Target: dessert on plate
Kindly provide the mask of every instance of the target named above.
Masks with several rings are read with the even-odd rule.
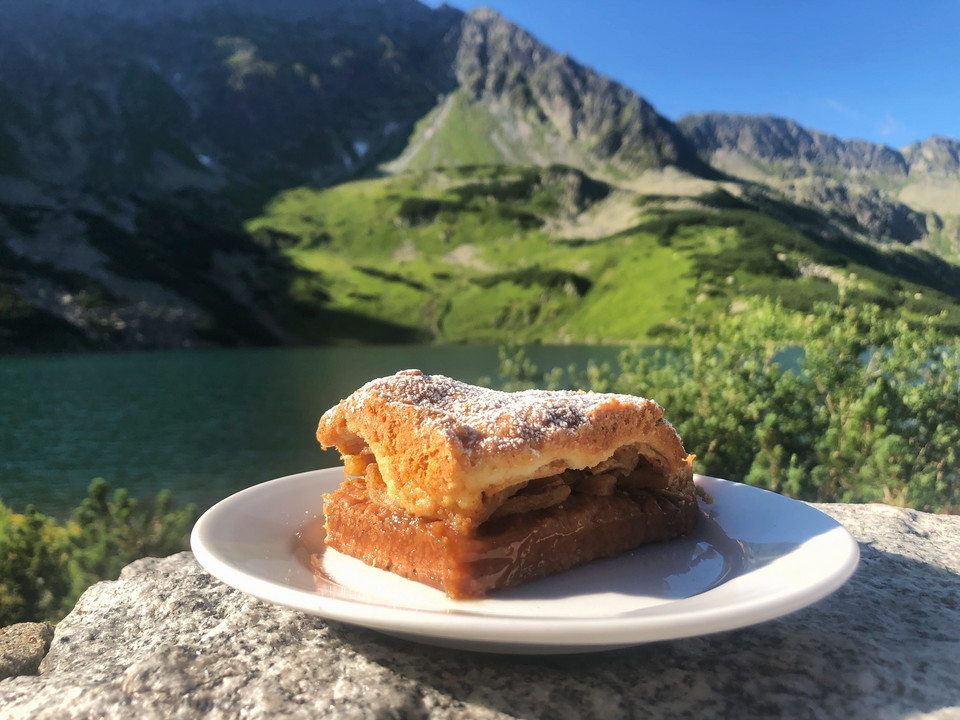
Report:
[[[316,435],[323,447],[336,447],[343,457],[345,478],[338,490],[324,497],[326,545],[366,563],[441,589],[452,599],[475,598],[603,558],[615,556],[645,543],[675,538],[693,530],[699,513],[692,469],[692,458],[654,400],[620,394],[534,390],[510,393],[474,386],[442,376],[409,369],[368,383],[322,415]]]

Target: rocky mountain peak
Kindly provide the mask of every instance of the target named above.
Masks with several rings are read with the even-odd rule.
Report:
[[[468,12],[461,25],[454,68],[458,83],[476,100],[512,107],[519,114],[548,124],[567,141],[577,141],[591,147],[594,159],[635,171],[653,167],[676,165],[699,172],[705,170],[690,144],[670,121],[658,114],[648,102],[631,90],[575,62],[569,55],[551,50],[526,31],[486,7]]]
[[[923,175],[942,178],[956,178],[960,173],[960,141],[939,135],[932,135],[924,140],[913,144],[903,149],[902,153],[910,167],[911,175]]]
[[[475,21],[479,23],[489,23],[498,22],[510,24],[493,9],[487,6],[480,6],[467,12],[467,18]]]

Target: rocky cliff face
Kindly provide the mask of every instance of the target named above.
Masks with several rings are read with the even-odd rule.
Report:
[[[907,174],[907,163],[899,152],[888,147],[859,140],[842,140],[837,137],[802,127],[792,120],[765,116],[710,113],[682,117],[677,123],[701,153],[712,155],[720,151],[734,151],[755,160],[768,163],[783,163],[791,166],[784,173],[838,171],[846,173],[856,172],[879,173],[902,177]]]
[[[768,184],[801,203],[814,206],[845,218],[849,225],[871,239],[912,243],[946,232],[948,242],[960,243],[955,216],[960,214],[960,205],[954,201],[960,196],[960,142],[935,136],[900,150],[860,140],[846,140],[802,127],[790,119],[762,116],[710,113],[683,117],[677,123],[704,159],[729,173]]]
[[[960,174],[960,141],[954,139],[938,136],[932,136],[922,141],[914,143],[905,148],[901,152],[909,169],[909,174],[913,177],[923,177],[945,179],[956,179]]]
[[[634,170],[670,165],[701,167],[689,142],[637,94],[543,46],[524,31],[485,9],[465,15],[445,6],[434,11],[413,0],[397,2],[327,0],[316,4],[285,0],[269,4],[215,0],[199,2],[127,3],[104,0],[79,6],[65,2],[48,3],[43,11],[18,4],[0,49],[0,173],[47,183],[161,191],[190,187],[213,191],[234,183],[279,186],[307,181],[326,184],[351,177],[402,150],[414,123],[437,105],[438,98],[462,86],[470,96],[507,106],[513,113],[530,117],[567,142],[585,147],[588,155]]]
[[[588,148],[593,160],[612,163],[616,167],[633,172],[670,165],[701,173],[708,169],[697,159],[695,150],[674,124],[658,114],[648,102],[631,90],[574,62],[568,55],[551,51],[522,29],[504,20],[490,10],[478,10],[466,15],[460,28],[455,67],[458,82],[473,98],[512,107],[515,112],[547,125],[569,143],[578,143]]]
[[[80,182],[100,187],[165,191],[186,187],[214,190],[230,183],[328,182],[352,175],[373,152],[383,149],[435,103],[437,93],[451,88],[442,38],[460,19],[456,10],[432,11],[416,2],[237,3],[209,0],[199,3],[95,3],[79,6],[57,2],[31,17],[21,8],[17,34],[9,26],[0,50],[0,167],[8,174],[59,184]]]

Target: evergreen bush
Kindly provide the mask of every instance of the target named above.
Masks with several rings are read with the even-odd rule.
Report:
[[[0,501],[0,627],[17,622],[49,620],[55,622],[68,613],[84,590],[97,581],[117,578],[122,568],[133,560],[147,556],[164,556],[185,549],[196,514],[193,505],[174,509],[168,491],[161,491],[152,502],[143,503],[131,498],[125,490],[117,489],[111,496],[106,482],[99,477],[91,482],[87,496],[63,524],[41,514],[30,504],[23,513],[15,513]]]

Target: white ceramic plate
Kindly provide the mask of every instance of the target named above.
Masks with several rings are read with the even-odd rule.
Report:
[[[190,541],[197,560],[215,577],[258,598],[316,615],[431,644],[495,652],[526,653],[588,652],[717,632],[762,622],[808,606],[841,586],[855,570],[859,556],[857,543],[836,521],[808,505],[757,488],[698,475],[695,481],[714,497],[713,504],[701,504],[703,515],[695,533],[682,539],[646,546],[617,558],[598,562],[480,600],[451,601],[441,592],[370,567],[322,546],[322,493],[332,491],[343,479],[342,469],[336,468],[283,477],[237,492],[205,512],[195,526]],[[308,548],[323,553],[323,575],[315,576],[307,566]]]

